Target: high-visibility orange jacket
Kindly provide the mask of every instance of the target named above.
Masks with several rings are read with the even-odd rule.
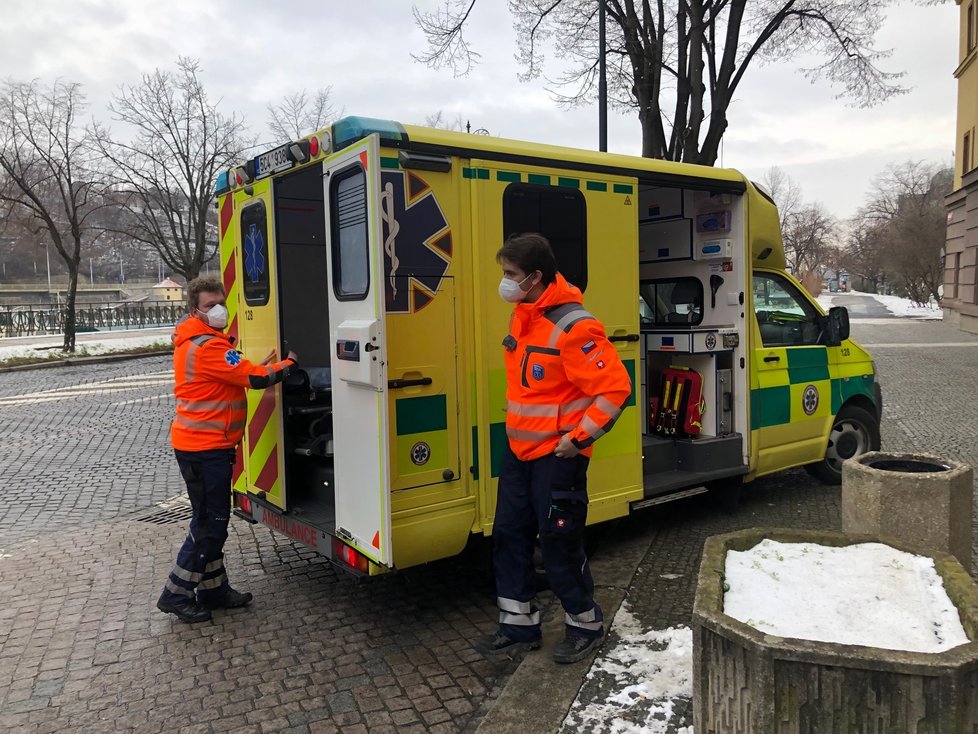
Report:
[[[503,341],[507,374],[507,435],[514,454],[521,460],[532,460],[553,452],[562,435],[567,434],[584,455],[590,456],[592,443],[611,428],[631,395],[631,380],[614,347],[607,338],[602,324],[582,307],[582,293],[558,273],[555,280],[534,303],[517,303],[511,318],[509,334]]]
[[[176,327],[172,337],[175,346],[174,357],[176,416],[171,426],[171,443],[176,450],[199,451],[235,447],[243,436],[247,413],[246,388],[261,389],[276,384],[285,378],[295,363],[289,359],[266,365],[257,365],[245,359],[234,349],[228,336],[194,317],[185,317]]]

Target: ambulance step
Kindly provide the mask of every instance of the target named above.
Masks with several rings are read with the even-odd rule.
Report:
[[[631,505],[632,510],[635,510],[684,498],[703,494],[709,491],[704,487],[697,487],[689,489],[657,496],[636,502]]]
[[[642,506],[651,498],[664,497],[663,501],[689,496],[688,490],[701,489],[709,482],[740,475],[746,473],[746,467],[742,468],[732,468],[717,469],[710,471],[696,471],[674,470],[647,474],[643,476],[644,498],[632,507]],[[698,494],[698,491],[690,494]]]
[[[659,474],[677,470],[696,473],[721,471],[730,474],[743,466],[743,440],[741,434],[733,434],[722,437],[706,437],[674,439],[650,435],[643,436],[643,475]]]

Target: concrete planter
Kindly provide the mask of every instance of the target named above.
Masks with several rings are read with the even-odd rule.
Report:
[[[729,550],[748,550],[765,538],[781,542],[806,542],[838,547],[880,539],[829,532],[756,528],[709,538],[705,544],[693,612],[694,721],[696,734],[845,734],[861,732],[926,732],[930,734],[974,734],[978,729],[978,615],[978,587],[952,555],[933,553],[896,541],[886,543],[899,550],[932,557],[971,642],[941,653],[916,653],[778,637],[764,633],[723,613],[725,558]]]
[[[846,533],[861,533],[888,537],[954,555],[965,569],[971,570],[973,470],[968,465],[926,454],[897,454],[881,452],[870,452],[844,462],[842,473],[842,530]]]

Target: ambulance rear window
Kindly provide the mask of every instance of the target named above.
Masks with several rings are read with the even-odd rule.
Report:
[[[244,295],[247,306],[261,306],[267,304],[269,297],[269,279],[267,233],[267,218],[265,206],[261,200],[243,207],[241,215],[241,228],[242,270],[244,277]]]
[[[505,190],[503,197],[503,218],[504,236],[527,232],[540,233],[548,239],[555,256],[559,272],[572,284],[585,291],[587,286],[587,246],[586,205],[584,197],[578,189],[530,184],[512,183]]]
[[[340,172],[330,181],[330,209],[331,213],[333,258],[334,265],[333,284],[335,294],[338,300],[364,300],[369,288],[369,260],[367,212],[366,177],[363,170],[357,165]]]

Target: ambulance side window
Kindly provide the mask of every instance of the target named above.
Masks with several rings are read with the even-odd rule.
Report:
[[[265,306],[269,299],[269,280],[266,208],[261,200],[243,207],[241,214],[241,226],[242,270],[244,278],[243,290],[246,304],[250,306]]]
[[[820,331],[820,321],[818,312],[812,304],[787,280],[771,273],[756,273],[753,277],[753,303],[762,342],[765,347],[795,346],[814,345],[818,343]]]
[[[587,286],[587,245],[586,204],[583,194],[578,189],[531,184],[511,183],[505,190],[503,196],[503,236],[527,232],[538,232],[547,238],[551,245],[560,273],[572,284],[585,291]]]
[[[367,214],[366,177],[364,171],[357,165],[335,174],[330,182],[330,204],[334,271],[333,276],[333,288],[338,300],[364,300],[369,288],[369,258]]]

